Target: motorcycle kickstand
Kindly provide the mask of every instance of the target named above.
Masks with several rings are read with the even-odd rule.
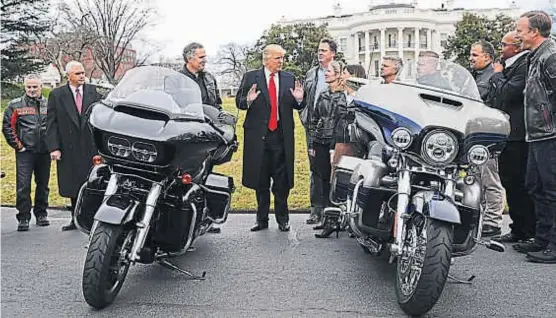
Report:
[[[179,267],[164,259],[162,259],[158,261],[160,265],[166,268],[175,270],[185,275],[191,279],[192,280],[205,280],[206,273],[204,270],[201,276],[198,276],[190,272],[180,268]]]
[[[472,284],[472,280],[477,276],[473,275],[466,280],[460,279],[453,276],[449,274],[448,275],[447,277],[457,283],[470,285]]]

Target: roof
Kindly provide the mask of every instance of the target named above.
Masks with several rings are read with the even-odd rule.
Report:
[[[370,8],[370,11],[375,10],[382,9],[386,9],[403,8],[415,8],[413,5],[409,4],[386,4],[384,5],[377,5]]]

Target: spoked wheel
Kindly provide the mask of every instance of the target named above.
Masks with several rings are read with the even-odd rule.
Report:
[[[91,306],[98,309],[104,308],[112,303],[122,287],[130,265],[128,258],[135,235],[135,230],[126,230],[120,225],[115,225],[103,223],[99,223],[92,234],[84,266],[82,284],[83,294],[86,302]]]
[[[399,305],[406,314],[419,316],[423,315],[433,308],[442,293],[448,275],[451,262],[453,231],[453,225],[418,215],[408,221],[404,235],[405,239],[402,249],[402,255],[398,257],[397,264],[396,292]]]

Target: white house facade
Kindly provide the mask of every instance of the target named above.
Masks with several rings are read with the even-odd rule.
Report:
[[[522,11],[516,5],[511,3],[507,8],[479,9],[470,10],[454,7],[454,0],[446,0],[440,8],[420,8],[418,0],[404,1],[386,0],[388,1],[370,1],[368,11],[350,14],[342,14],[342,9],[339,3],[334,8],[334,15],[321,18],[298,20],[288,20],[284,18],[277,23],[281,25],[290,25],[311,22],[317,25],[327,23],[329,32],[338,44],[338,50],[344,54],[347,64],[362,64],[367,71],[369,77],[378,76],[382,57],[392,55],[400,56],[404,62],[404,71],[410,72],[420,51],[425,50],[432,50],[440,53],[449,35],[453,34],[455,30],[455,23],[461,20],[464,13],[469,12],[493,18],[498,14],[502,13],[511,17],[517,19]]]

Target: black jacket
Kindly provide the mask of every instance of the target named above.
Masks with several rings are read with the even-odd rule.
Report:
[[[494,68],[492,62],[488,66],[481,70],[477,70],[472,73],[475,79],[477,86],[479,90],[480,96],[484,103],[492,107],[492,101],[489,97],[493,96],[492,95],[490,80],[491,77],[494,73]]]
[[[541,141],[556,138],[556,44],[552,39],[548,39],[535,50],[529,54],[528,59],[529,68],[525,91],[525,111],[526,141]]]
[[[8,144],[17,151],[25,147],[27,151],[38,153],[48,153],[46,141],[47,113],[47,100],[42,96],[38,99],[33,99],[24,94],[24,96],[13,100],[9,103],[4,113],[2,130]]]
[[[346,93],[342,91],[333,92],[328,88],[319,95],[317,101],[313,114],[309,119],[308,128],[310,139],[309,145],[316,143],[330,145],[331,149],[334,149],[338,125],[339,120],[347,114],[347,102]]]
[[[503,72],[494,73],[490,79],[490,89],[493,93],[492,106],[507,113],[510,117],[511,132],[509,136],[509,141],[525,141],[524,103],[524,92],[527,75],[527,60],[528,52],[518,58],[514,63],[504,69]]]

